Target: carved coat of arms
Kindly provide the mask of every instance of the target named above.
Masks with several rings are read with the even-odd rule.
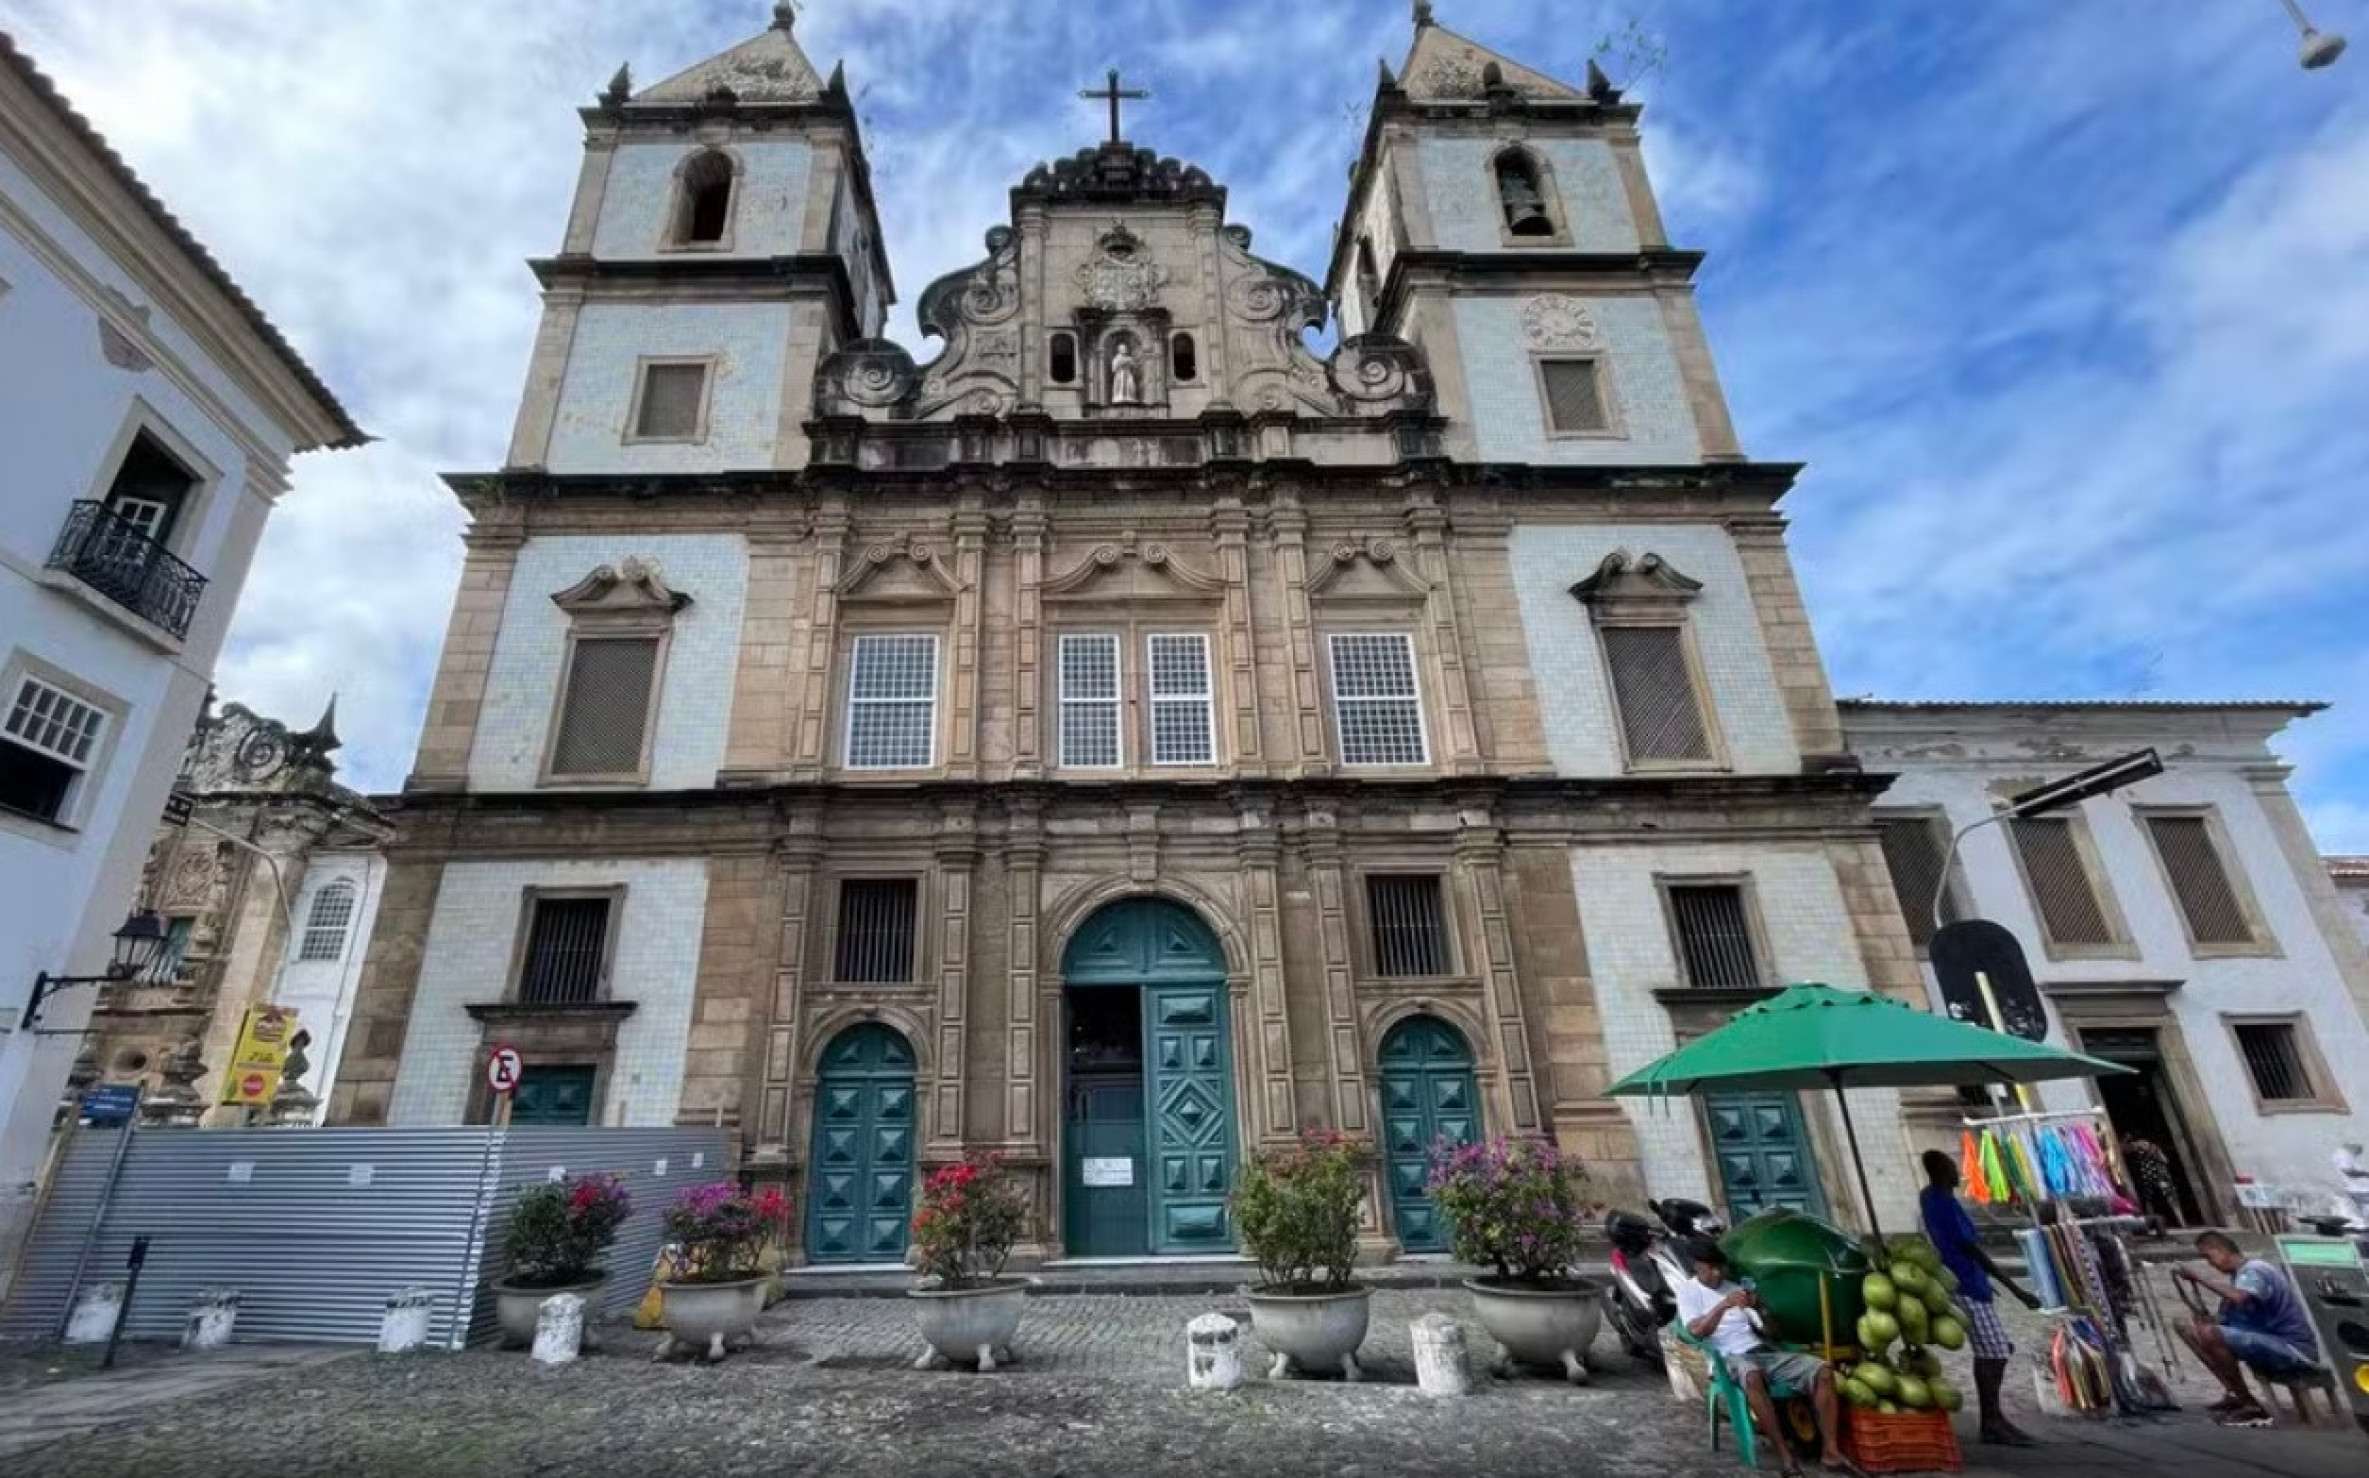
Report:
[[[1115,252],[1107,247],[1094,258],[1079,265],[1074,275],[1080,290],[1090,305],[1108,311],[1137,311],[1158,303],[1160,291],[1170,277],[1167,269],[1145,258],[1137,247]]]

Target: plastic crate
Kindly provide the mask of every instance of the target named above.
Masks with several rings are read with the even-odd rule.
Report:
[[[1963,1457],[1949,1413],[1936,1410],[1907,1412],[1891,1415],[1845,1406],[1843,1448],[1852,1461],[1869,1473],[1954,1472],[1963,1470]]]

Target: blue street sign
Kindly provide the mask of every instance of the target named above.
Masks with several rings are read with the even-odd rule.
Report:
[[[130,1084],[107,1084],[92,1087],[85,1092],[81,1104],[81,1117],[93,1123],[126,1123],[132,1118],[139,1096],[139,1086]]]

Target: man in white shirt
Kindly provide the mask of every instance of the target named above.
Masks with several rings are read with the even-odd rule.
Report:
[[[1821,1465],[1827,1470],[1865,1477],[1840,1449],[1838,1394],[1833,1372],[1825,1362],[1807,1354],[1779,1349],[1768,1338],[1767,1316],[1753,1291],[1727,1282],[1727,1259],[1714,1241],[1699,1238],[1689,1250],[1696,1276],[1677,1285],[1678,1316],[1693,1337],[1711,1344],[1742,1384],[1756,1424],[1768,1442],[1784,1455],[1785,1474],[1800,1474],[1772,1396],[1772,1382],[1812,1394],[1822,1441]]]

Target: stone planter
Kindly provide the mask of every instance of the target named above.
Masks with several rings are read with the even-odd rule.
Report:
[[[1472,1294],[1477,1318],[1503,1351],[1494,1371],[1501,1376],[1510,1375],[1518,1364],[1560,1369],[1573,1384],[1587,1384],[1586,1356],[1599,1328],[1602,1315],[1599,1284],[1585,1278],[1569,1278],[1548,1289],[1491,1279],[1466,1279],[1463,1286]]]
[[[992,1372],[999,1362],[1012,1362],[1010,1340],[1022,1316],[1030,1279],[1006,1278],[981,1287],[950,1290],[917,1287],[908,1291],[927,1350],[915,1363],[915,1369],[944,1368],[951,1365],[975,1363],[980,1372]]]
[[[1339,1293],[1295,1294],[1246,1289],[1255,1334],[1274,1356],[1268,1378],[1285,1379],[1297,1370],[1313,1372],[1338,1368],[1347,1381],[1362,1379],[1354,1354],[1368,1331],[1371,1288],[1356,1287]]]
[[[583,1298],[587,1307],[585,1349],[593,1348],[590,1313],[598,1302],[598,1292],[607,1278],[606,1270],[591,1270],[587,1280],[571,1284],[531,1287],[498,1280],[490,1286],[496,1300],[498,1322],[503,1346],[507,1348],[524,1348],[532,1345],[535,1339],[541,1306],[544,1300],[560,1293],[573,1293]]]
[[[662,1360],[681,1354],[700,1354],[710,1361],[722,1361],[729,1349],[744,1348],[754,1341],[754,1326],[764,1309],[768,1274],[727,1282],[661,1282],[662,1314],[669,1333],[653,1357]]]

